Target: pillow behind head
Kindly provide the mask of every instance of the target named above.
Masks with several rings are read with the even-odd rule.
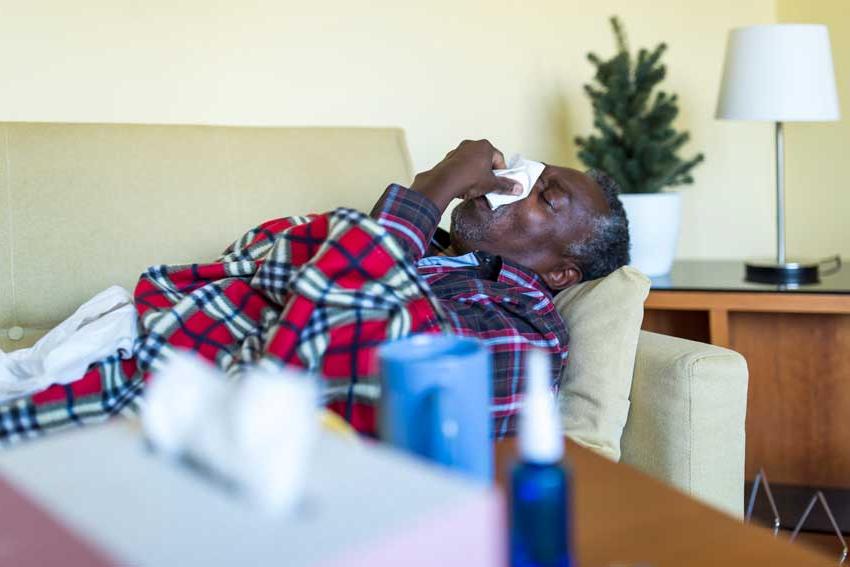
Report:
[[[643,305],[649,291],[650,280],[635,268],[625,266],[600,279],[581,283],[559,293],[555,298],[555,305],[564,320],[570,336],[569,355],[562,377],[559,400],[563,431],[572,439],[616,461],[620,460],[620,440],[629,410],[629,401],[638,339],[643,316]]]

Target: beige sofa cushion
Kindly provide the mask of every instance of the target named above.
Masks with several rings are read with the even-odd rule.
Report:
[[[620,441],[629,411],[629,402],[638,338],[643,316],[643,305],[650,287],[649,279],[633,267],[623,267],[604,278],[580,284],[558,294],[554,301],[565,321],[570,335],[570,354],[562,380],[559,403],[564,433],[577,442],[615,460],[620,460]]]

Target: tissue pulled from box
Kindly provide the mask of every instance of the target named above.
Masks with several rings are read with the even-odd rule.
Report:
[[[187,352],[176,352],[153,377],[146,393],[142,421],[146,436],[157,450],[173,458],[187,460],[232,485],[252,503],[270,514],[285,514],[296,506],[302,494],[309,458],[317,436],[318,425],[319,389],[317,380],[301,371],[264,363],[246,371],[237,380],[231,379],[207,362]]]
[[[528,197],[541,174],[546,166],[542,163],[525,159],[519,155],[514,155],[507,163],[508,169],[494,170],[494,174],[499,177],[506,177],[520,184],[522,188],[522,193],[518,195],[508,195],[492,193],[487,194],[486,197],[490,205],[491,209],[495,210],[500,206],[512,203]]]

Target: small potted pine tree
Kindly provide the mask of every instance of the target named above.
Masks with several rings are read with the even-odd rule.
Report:
[[[593,53],[588,53],[588,59],[596,68],[594,84],[584,86],[593,106],[595,131],[587,137],[577,137],[578,156],[585,165],[605,171],[618,182],[623,192],[621,196],[630,223],[631,253],[633,265],[651,277],[669,273],[674,258],[678,237],[681,211],[680,194],[663,190],[667,188],[693,183],[692,169],[705,158],[701,153],[689,159],[681,159],[678,152],[689,139],[689,132],[677,132],[672,124],[678,113],[677,96],[661,91],[653,92],[666,75],[666,68],[660,61],[667,47],[663,42],[652,50],[639,49],[636,59],[631,55],[624,30],[616,16],[610,19],[617,44],[617,52],[611,59],[603,60]]]

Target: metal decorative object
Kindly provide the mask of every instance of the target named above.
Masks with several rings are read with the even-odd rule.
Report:
[[[751,521],[758,490],[762,483],[764,484],[764,490],[767,496],[774,517],[773,522],[773,532],[774,536],[778,536],[781,524],[778,510],[765,472],[762,467],[756,476],[754,480],[749,499],[745,518],[747,522]]]
[[[794,542],[817,502],[820,502],[829,520],[832,527],[842,546],[842,550],[839,559],[839,565],[843,565],[848,557],[848,547],[836,520],[823,492],[819,489],[810,499],[802,515],[798,521],[789,539],[790,542]],[[763,485],[770,506],[773,514],[773,535],[778,538],[781,524],[779,513],[765,472],[762,467],[754,479],[752,488],[749,495],[747,508],[744,520],[749,523],[751,521],[759,488]]]
[[[822,491],[818,490],[811,498],[803,514],[794,529],[790,537],[792,543],[797,537],[802,527],[812,510],[816,502],[820,502],[823,508],[826,513],[835,533],[839,539],[842,545],[842,552],[838,563],[843,565],[848,555],[848,548],[846,542]]]

